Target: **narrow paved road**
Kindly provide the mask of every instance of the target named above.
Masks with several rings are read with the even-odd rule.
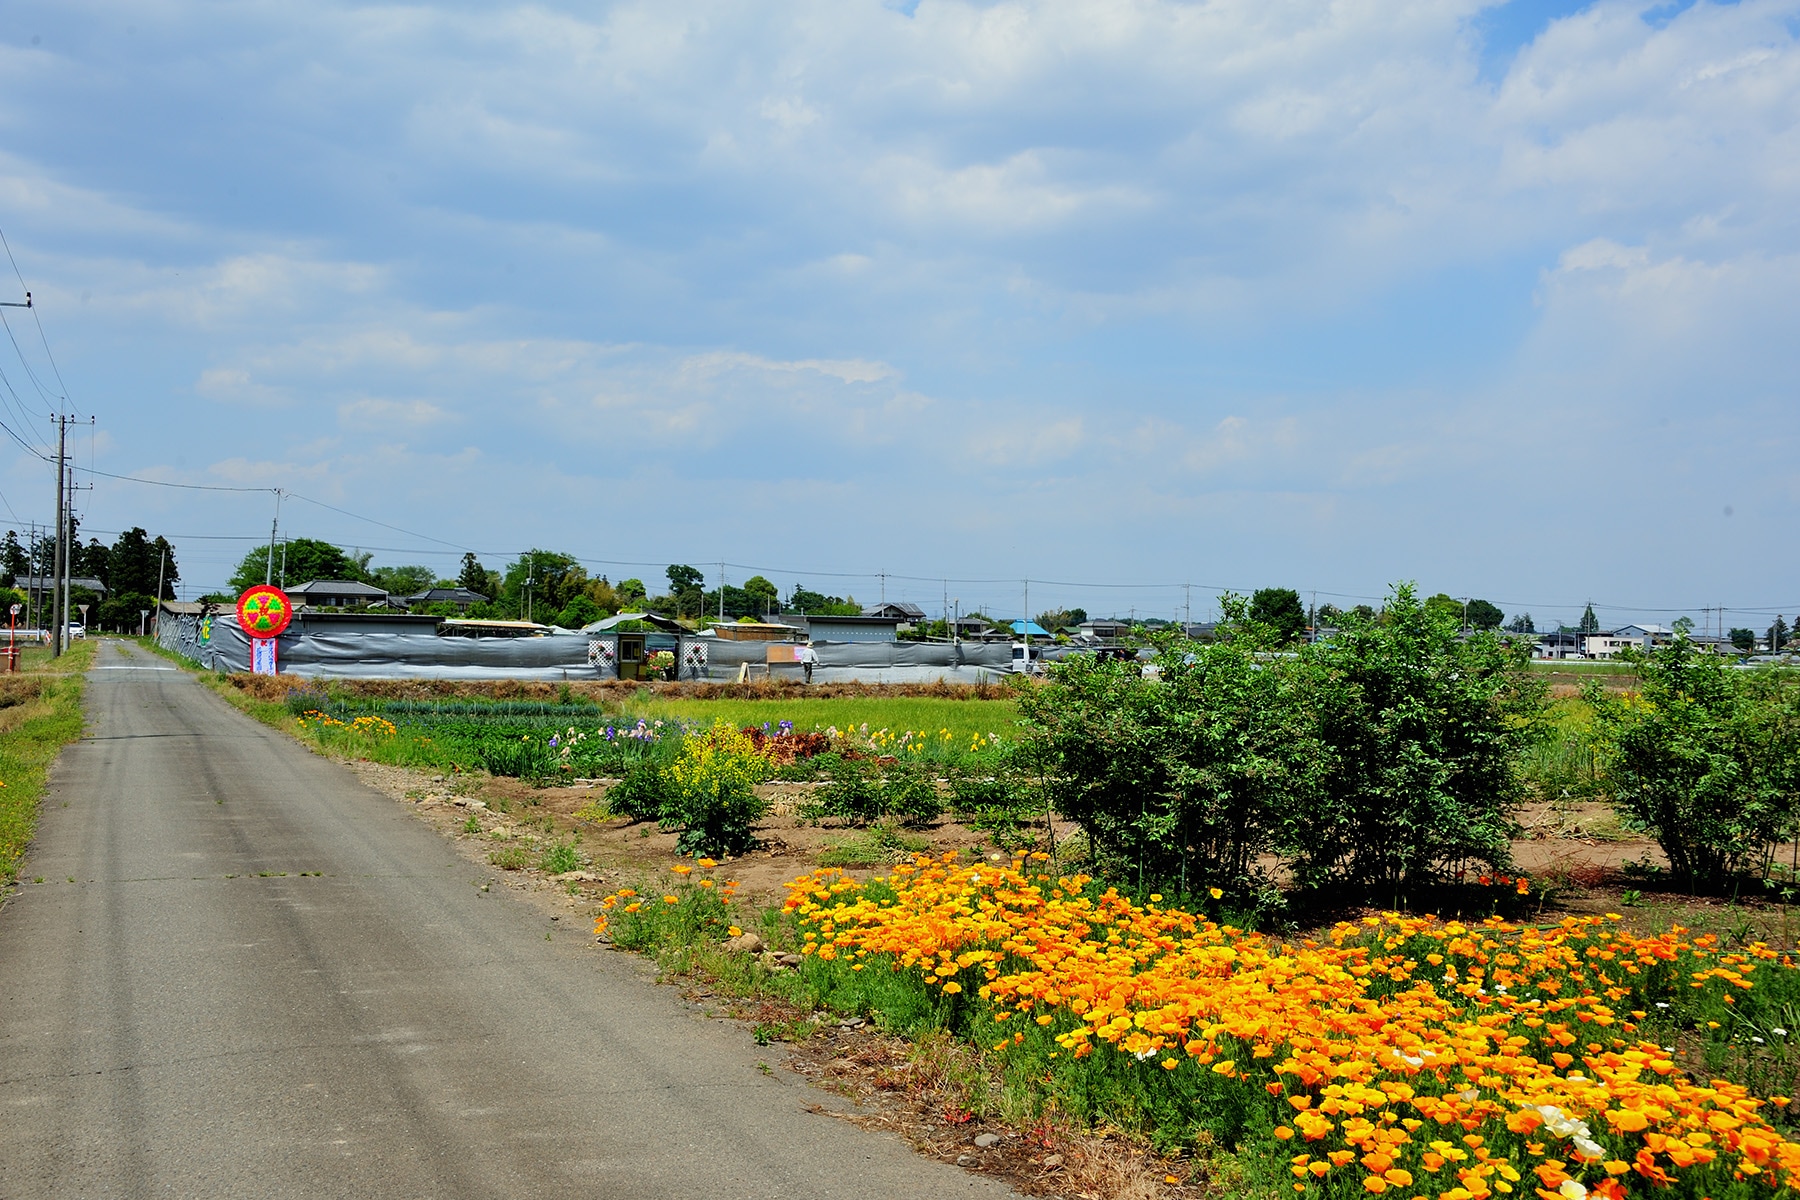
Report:
[[[592,949],[586,928],[555,924],[520,900],[478,891],[478,873],[430,830],[335,766],[239,714],[168,663],[106,645],[88,682],[90,736],[67,750],[48,792],[38,840],[25,863],[22,892],[0,912],[0,1200],[52,1197],[860,1197],[1009,1196],[994,1183],[919,1157],[897,1141],[803,1109],[822,1097],[781,1069],[736,1026],[691,1015],[631,957]]]

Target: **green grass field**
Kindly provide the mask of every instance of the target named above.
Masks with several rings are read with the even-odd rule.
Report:
[[[965,747],[973,737],[995,734],[1004,739],[1015,737],[1017,712],[1012,700],[967,700],[929,697],[855,697],[793,700],[669,699],[646,696],[629,700],[613,712],[620,717],[711,722],[721,717],[743,728],[791,721],[798,732],[822,731],[833,726],[841,730],[867,725],[870,733],[885,728],[894,733],[949,730],[953,742]]]
[[[0,881],[11,881],[34,832],[47,771],[64,745],[80,737],[82,730],[82,672],[92,662],[93,642],[79,640],[61,660],[52,659],[47,649],[33,649],[22,655],[19,675],[0,675]]]

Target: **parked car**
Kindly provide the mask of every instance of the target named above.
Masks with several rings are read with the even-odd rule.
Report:
[[[85,639],[85,626],[81,624],[71,623],[67,628],[67,635],[69,639]]]

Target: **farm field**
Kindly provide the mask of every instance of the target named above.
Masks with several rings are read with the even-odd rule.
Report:
[[[738,699],[678,699],[656,696],[620,702],[619,716],[679,719],[708,725],[720,718],[741,726],[758,727],[791,720],[794,728],[803,732],[866,726],[869,732],[885,728],[898,732],[947,730],[953,741],[964,745],[976,737],[1010,737],[1017,719],[1016,707],[1010,699],[941,699],[929,697],[854,697],[823,699],[742,700]]]
[[[1594,709],[1564,694],[1544,712],[1549,734],[1525,765],[1533,790],[1511,851],[1523,875],[1470,881],[1403,916],[1372,908],[1288,911],[1250,931],[1217,897],[1110,888],[1094,879],[1082,830],[1027,808],[963,804],[957,781],[1004,769],[975,723],[953,753],[927,758],[945,804],[915,817],[830,807],[823,799],[846,788],[837,763],[906,772],[909,745],[878,738],[880,725],[949,728],[944,707],[1012,719],[1009,702],[908,696],[703,699],[651,694],[590,698],[578,692],[504,701],[327,696],[328,722],[305,694],[258,702],[430,822],[496,877],[576,914],[599,914],[601,936],[655,957],[672,980],[729,999],[766,1039],[793,1042],[822,1079],[870,1104],[904,1107],[908,1136],[938,1152],[960,1144],[959,1125],[1038,1131],[992,1161],[1023,1181],[1050,1160],[1099,1161],[1093,1130],[1124,1132],[1148,1153],[1132,1187],[1080,1187],[1092,1195],[1161,1194],[1219,1179],[1239,1194],[1356,1197],[1372,1194],[1471,1200],[1532,1190],[1552,1200],[1648,1194],[1745,1199],[1800,1182],[1788,1097],[1800,1086],[1800,975],[1788,954],[1800,931],[1786,896],[1686,896],[1671,885],[1657,845],[1623,826],[1594,785]],[[790,737],[815,727],[858,731],[810,760],[771,765],[759,778],[749,849],[715,859],[684,850],[680,822],[615,808],[619,787],[597,771],[499,770],[394,760],[442,743],[548,745],[580,717],[652,731],[620,773],[654,759],[666,771],[696,748],[728,759],[739,727]],[[850,1053],[887,1085],[842,1075]],[[929,1059],[930,1086],[892,1083]],[[842,1033],[841,1021],[870,1025],[861,1041]]]

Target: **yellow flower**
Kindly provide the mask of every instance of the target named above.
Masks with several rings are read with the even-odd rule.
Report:
[[[1216,900],[1222,898],[1223,893],[1221,888],[1217,887],[1213,887],[1209,889],[1209,895]]]

